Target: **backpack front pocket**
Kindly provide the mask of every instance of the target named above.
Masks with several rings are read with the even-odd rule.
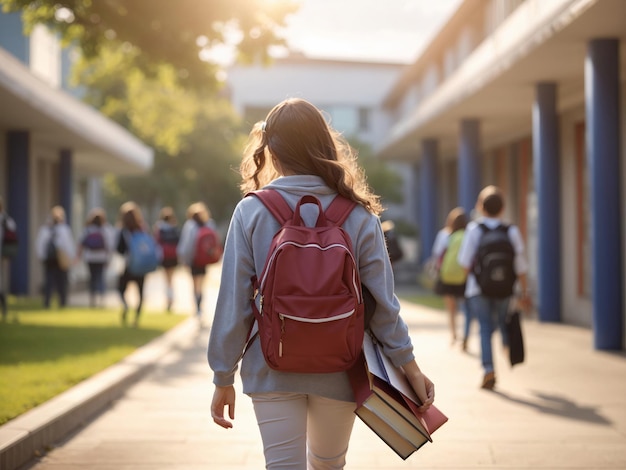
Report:
[[[280,364],[280,370],[286,370],[312,372],[335,372],[346,369],[354,362],[360,349],[362,339],[359,334],[358,322],[364,320],[357,315],[359,311],[352,295],[337,295],[317,298],[294,296],[282,296],[275,299],[274,310],[276,314],[273,337],[279,339],[272,348],[275,352],[276,362]]]

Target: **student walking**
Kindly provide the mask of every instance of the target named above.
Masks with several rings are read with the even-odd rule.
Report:
[[[449,323],[452,344],[456,343],[457,335],[456,317],[460,302],[465,314],[465,323],[462,344],[462,349],[466,351],[471,322],[471,318],[463,302],[467,274],[464,268],[459,265],[457,258],[467,223],[467,217],[462,207],[456,207],[450,211],[446,219],[446,224],[438,233],[433,245],[431,257],[437,260],[438,266],[438,275],[435,287],[435,292],[443,297],[446,309],[449,316]]]
[[[178,264],[177,248],[180,238],[180,232],[177,223],[177,219],[172,207],[166,206],[161,209],[159,215],[159,220],[155,223],[154,230],[154,236],[162,251],[162,256],[161,265],[165,274],[166,284],[166,307],[168,312],[170,312],[174,301],[173,280],[174,271]]]
[[[49,221],[40,228],[36,240],[36,253],[44,268],[44,308],[50,308],[51,298],[56,291],[60,308],[66,306],[68,291],[68,272],[71,266],[71,262],[76,256],[76,248],[71,229],[65,221],[66,217],[64,208],[60,206],[54,206],[50,212]]]
[[[478,319],[480,327],[481,359],[484,372],[481,388],[492,390],[496,382],[492,349],[492,336],[497,327],[500,331],[503,347],[508,348],[508,340],[505,324],[510,302],[518,282],[522,306],[529,307],[529,301],[526,275],[527,269],[523,240],[517,226],[506,224],[502,219],[504,208],[504,198],[500,189],[495,186],[487,186],[479,194],[476,210],[480,215],[477,219],[469,223],[458,256],[458,260],[468,273],[465,294],[467,306],[474,317]]]
[[[94,307],[99,304],[102,306],[105,292],[105,269],[109,262],[113,250],[112,227],[107,223],[105,211],[101,208],[95,208],[90,211],[86,221],[86,225],[79,244],[77,258],[81,259],[87,264],[89,271],[89,297],[90,307]]]
[[[5,259],[9,259],[13,254],[17,247],[17,227],[14,221],[4,210],[4,203],[2,197],[0,197],[0,307],[2,319],[5,322],[7,315],[7,300],[5,290],[3,275],[4,268],[3,264]]]
[[[211,260],[206,258],[207,252],[213,244],[213,249],[221,251],[221,247],[217,236],[216,227],[209,210],[203,202],[196,202],[189,206],[187,212],[187,220],[183,226],[177,251],[180,260],[186,264],[190,269],[193,281],[193,292],[196,305],[196,316],[199,322],[202,318],[202,314],[203,286],[205,277],[207,273],[207,268]]]
[[[158,248],[151,234],[147,231],[141,211],[136,203],[129,201],[122,205],[119,212],[121,229],[118,234],[116,249],[118,253],[125,256],[125,267],[118,281],[118,290],[123,306],[121,317],[122,324],[126,325],[127,321],[128,305],[125,294],[129,283],[136,283],[139,299],[136,308],[133,326],[137,328],[143,303],[145,274],[155,270],[159,263]]]
[[[235,412],[235,393],[233,385],[240,360],[244,393],[251,397],[263,443],[267,469],[288,468],[294,470],[330,468],[344,468],[354,417],[355,406],[353,393],[345,371],[329,373],[297,373],[276,371],[267,365],[258,339],[254,339],[241,358],[250,330],[255,322],[250,301],[253,291],[251,278],[262,273],[272,239],[281,226],[257,197],[245,197],[235,208],[226,240],[220,289],[208,347],[209,364],[213,371],[215,388],[211,408],[213,420],[220,426],[231,429]],[[434,401],[434,385],[418,368],[406,324],[399,315],[400,305],[394,293],[393,273],[378,215],[382,209],[378,198],[368,189],[363,173],[358,169],[354,152],[338,133],[329,127],[320,111],[303,99],[289,99],[272,108],[265,122],[254,124],[240,168],[243,180],[241,186],[243,194],[262,188],[276,190],[293,211],[303,195],[314,195],[325,211],[338,194],[357,204],[342,225],[352,241],[353,250],[362,285],[369,289],[377,305],[370,323],[371,330],[382,344],[393,363],[402,367],[426,409]],[[307,226],[313,226],[320,215],[317,204],[303,204],[297,212]],[[322,341],[319,345],[319,355],[330,354]],[[301,270],[311,270],[313,266],[303,265]]]

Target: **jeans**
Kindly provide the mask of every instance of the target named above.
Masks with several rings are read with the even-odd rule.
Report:
[[[503,346],[508,346],[508,338],[505,326],[505,321],[509,306],[510,298],[499,299],[497,298],[491,298],[480,295],[466,299],[466,304],[471,316],[478,319],[480,327],[481,357],[482,365],[485,373],[494,372],[492,345],[492,335],[496,328],[500,329]]]
[[[343,469],[355,417],[355,403],[334,400],[318,396],[295,393],[260,393],[251,395],[258,424],[262,438],[267,469],[310,470],[320,470]]]
[[[124,307],[124,312],[128,307],[126,300],[125,295],[129,282],[135,282],[137,286],[139,296],[139,300],[138,304],[136,308],[136,319],[138,319],[140,314],[143,302],[144,288],[144,284],[145,276],[137,276],[131,275],[126,269],[119,278],[118,281],[118,291]]]
[[[467,299],[463,299],[462,302],[461,307],[463,311],[464,315],[464,322],[465,320],[464,326],[463,339],[466,340],[469,338],[471,324],[473,317],[467,302]]]
[[[89,286],[89,290],[91,294],[104,294],[105,290],[104,277],[104,263],[88,263],[89,272],[90,272]]]
[[[59,303],[61,307],[65,306],[67,301],[68,285],[68,275],[67,271],[61,270],[57,262],[45,262],[44,265],[45,274],[44,285],[44,307],[49,308],[53,292],[56,291],[58,295]]]

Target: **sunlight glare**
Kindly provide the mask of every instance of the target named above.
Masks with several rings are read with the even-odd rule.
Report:
[[[58,8],[57,8],[54,15],[56,20],[60,22],[71,23],[74,21],[75,17],[74,12],[69,9],[65,7],[60,7]]]

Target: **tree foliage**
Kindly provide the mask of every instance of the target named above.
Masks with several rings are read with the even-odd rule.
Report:
[[[105,177],[105,186],[110,213],[124,200],[133,199],[148,209],[148,218],[152,220],[161,205],[172,205],[181,216],[189,203],[199,200],[206,202],[217,219],[226,219],[238,199],[237,175],[232,169],[238,166],[243,136],[238,118],[225,98],[221,97],[218,90],[218,64],[212,62],[211,52],[224,45],[235,49],[240,60],[268,61],[269,46],[285,43],[279,34],[287,15],[298,8],[293,0],[0,0],[5,12],[21,11],[27,34],[35,24],[44,24],[59,33],[64,44],[79,47],[82,56],[74,71],[74,84],[86,93],[83,99],[155,149],[155,163],[148,175],[133,177]]]
[[[59,32],[66,43],[77,44],[88,59],[99,56],[103,48],[113,40],[120,45],[130,45],[138,50],[137,65],[146,73],[152,72],[155,65],[170,64],[174,69],[178,78],[188,85],[201,86],[215,84],[216,66],[211,63],[208,52],[221,45],[234,45],[242,59],[268,59],[268,46],[281,45],[285,42],[278,34],[288,14],[296,10],[298,5],[292,0],[66,0],[0,0],[5,11],[22,11],[27,31],[36,24],[42,23]]]
[[[74,68],[72,81],[85,89],[84,100],[129,130],[155,149],[154,165],[148,176],[120,177],[108,177],[105,181],[105,188],[111,212],[125,200],[132,199],[149,210],[149,219],[154,220],[158,209],[164,205],[172,205],[181,216],[189,203],[200,200],[208,204],[217,220],[227,218],[239,197],[237,186],[238,176],[233,169],[238,166],[242,147],[243,133],[239,119],[226,99],[208,91],[183,87],[176,79],[176,72],[172,66],[163,64],[157,67],[154,74],[147,75],[135,65],[138,52],[134,47],[118,48],[110,46],[102,48],[98,58],[82,58]]]
[[[395,171],[384,161],[375,157],[371,146],[356,139],[349,139],[350,145],[358,151],[359,164],[363,169],[367,177],[368,184],[381,198],[383,205],[393,203],[403,203],[403,198],[402,188],[403,184],[401,176]]]

